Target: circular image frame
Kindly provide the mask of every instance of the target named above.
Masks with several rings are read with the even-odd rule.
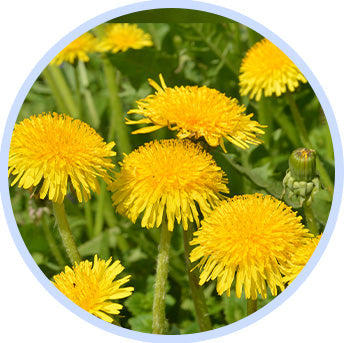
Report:
[[[340,176],[343,171],[343,158],[342,147],[338,127],[331,107],[323,89],[311,71],[295,51],[277,36],[262,25],[247,17],[234,11],[215,5],[187,0],[183,1],[154,1],[143,2],[118,8],[107,12],[96,17],[79,26],[62,39],[49,50],[37,64],[25,81],[18,93],[13,104],[6,123],[1,146],[0,187],[4,211],[9,228],[14,241],[25,262],[38,280],[50,294],[71,311],[88,322],[102,329],[123,337],[150,342],[159,342],[163,339],[167,343],[175,340],[175,336],[163,336],[138,332],[115,326],[101,320],[80,308],[58,291],[54,285],[50,282],[39,268],[28,251],[19,232],[13,213],[10,200],[7,177],[9,148],[13,129],[19,111],[28,93],[38,76],[53,57],[69,43],[88,30],[110,19],[135,12],[164,8],[180,8],[208,12],[229,18],[249,27],[267,38],[282,50],[297,66],[305,76],[315,93],[324,111],[330,130],[333,144],[335,159],[335,185],[333,199],[330,213],[323,236],[316,250],[307,264],[292,284],[276,298],[252,315],[224,327],[201,333],[182,335],[183,342],[195,342],[227,335],[245,327],[265,316],[279,306],[296,291],[309,275],[321,257],[328,243],[334,229],[339,211],[342,196],[343,182]]]

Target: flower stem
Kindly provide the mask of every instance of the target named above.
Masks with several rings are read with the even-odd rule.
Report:
[[[257,311],[257,299],[253,300],[254,299],[247,299],[247,315],[248,317],[251,313],[252,314]]]
[[[274,112],[270,110],[268,100],[263,96],[258,103],[258,121],[260,124],[267,125],[267,128],[263,131],[265,131],[264,138],[264,144],[268,147],[270,147],[273,129],[272,124],[272,118],[271,113]]]
[[[67,113],[68,111],[63,99],[51,75],[50,70],[47,66],[42,72],[42,75],[45,82],[49,87],[51,91],[56,104],[56,110],[61,113]]]
[[[75,88],[77,100],[76,104],[77,108],[77,113],[79,113],[79,119],[83,120],[82,105],[82,99],[80,85],[80,81],[77,64],[75,63],[74,62],[73,66],[75,82]]]
[[[166,329],[165,306],[165,301],[167,282],[168,271],[169,261],[169,254],[171,242],[172,232],[169,231],[167,225],[165,218],[162,223],[161,230],[160,245],[159,243],[157,262],[156,278],[154,294],[153,307],[153,319],[152,334],[164,334]]]
[[[192,227],[187,230],[183,230],[185,257],[186,264],[191,292],[192,298],[194,303],[197,320],[201,331],[208,331],[212,329],[212,325],[207,308],[205,297],[202,289],[199,284],[199,273],[197,269],[192,270],[192,266],[189,258],[190,248],[189,243],[192,237]]]
[[[56,66],[50,65],[47,67],[50,73],[52,79],[65,105],[65,107],[68,112],[68,114],[75,118],[79,118],[78,108],[73,98],[72,93],[70,89],[60,68]]]
[[[68,223],[65,210],[64,203],[58,204],[60,203],[53,202],[53,208],[55,216],[61,237],[68,256],[72,264],[81,262],[81,258],[79,253],[71,231]]]
[[[97,200],[97,210],[96,212],[94,225],[93,232],[93,236],[95,237],[101,233],[103,229],[104,221],[104,217],[103,213],[105,204],[105,198],[107,190],[106,191],[106,186],[105,182],[102,182],[100,186],[100,193]]]
[[[312,148],[309,139],[307,130],[304,124],[303,118],[302,117],[299,111],[296,103],[292,93],[288,92],[287,91],[286,96],[288,100],[292,116],[297,128],[297,130],[300,134],[300,138],[303,145],[307,148]]]
[[[123,111],[121,101],[118,95],[118,86],[116,80],[116,69],[111,63],[107,56],[104,53],[102,56],[103,67],[108,89],[109,93],[110,107],[111,111],[110,120],[110,125],[108,135],[108,142],[113,141],[116,135],[116,142],[119,152],[129,154],[131,150],[131,146],[129,136],[128,129],[125,123]]]
[[[295,123],[297,127],[300,134],[300,138],[303,145],[307,148],[312,149],[313,148],[308,135],[307,130],[305,126],[301,115],[298,108],[295,100],[291,92],[287,92],[286,94],[290,107],[291,112]],[[332,181],[327,172],[322,162],[317,155],[317,169],[319,173],[321,181],[327,190],[333,195],[333,190],[334,186]]]
[[[88,118],[92,123],[94,125],[92,125],[95,129],[99,129],[100,123],[100,117],[91,92],[89,89],[89,82],[87,70],[83,61],[79,60],[78,63],[78,68],[80,83],[81,93],[83,96],[85,103],[85,107],[86,109],[85,113],[88,117]]]
[[[303,207],[307,223],[307,226],[312,233],[316,236],[319,234],[318,229],[316,221],[313,210],[310,203],[310,205],[308,205],[306,204],[306,200],[303,205]]]
[[[59,266],[63,266],[65,265],[65,261],[58,247],[51,231],[48,224],[47,214],[43,213],[42,216],[42,224],[43,230],[45,235],[50,249],[55,259]]]

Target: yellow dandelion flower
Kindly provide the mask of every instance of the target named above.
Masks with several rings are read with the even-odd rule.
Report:
[[[285,277],[283,279],[285,283],[290,283],[294,280],[304,267],[314,252],[320,240],[321,235],[317,235],[319,236],[314,236],[307,239],[305,243],[297,249],[295,253],[292,256],[284,270]]]
[[[114,279],[125,269],[118,260],[111,264],[112,258],[106,261],[100,259],[95,255],[93,264],[87,260],[74,265],[73,268],[66,266],[64,271],[53,277],[54,281],[53,284],[66,296],[72,301],[79,306],[90,313],[108,322],[114,321],[109,315],[117,315],[123,306],[119,304],[112,301],[130,296],[135,288],[131,287],[119,288],[130,280],[130,275],[117,280]]]
[[[113,142],[106,144],[101,136],[87,124],[79,120],[75,120],[67,115],[54,113],[50,114],[43,113],[37,116],[32,116],[15,125],[10,146],[8,167],[9,166],[8,176],[13,175],[16,177],[10,186],[14,186],[18,181],[18,186],[27,189],[36,187],[35,191],[43,200],[46,196],[54,202],[62,203],[67,191],[67,187],[69,180],[75,191],[79,202],[86,201],[90,198],[90,190],[99,192],[98,176],[102,178],[108,183],[112,180],[108,172],[115,167],[110,158],[116,154],[112,149],[116,143]]]
[[[236,196],[223,202],[208,216],[202,221],[200,229],[194,233],[194,238],[190,244],[198,246],[193,249],[190,255],[191,262],[201,259],[198,265],[202,270],[200,277],[200,285],[217,278],[217,291],[220,296],[225,292],[230,296],[233,281],[236,277],[236,296],[240,299],[243,287],[247,298],[256,299],[259,292],[263,298],[267,298],[267,285],[270,289],[273,296],[277,296],[277,287],[284,290],[284,283],[281,270],[299,246],[303,244],[309,232],[301,222],[301,218],[284,203],[269,195],[253,194],[249,195]]]
[[[98,46],[97,50],[102,52],[109,51],[113,53],[117,53],[120,51],[124,52],[131,48],[132,49],[143,49],[141,48],[152,46],[153,44],[150,34],[146,33],[135,24],[122,23],[116,23],[114,24],[107,24],[105,28],[105,35],[101,40]]]
[[[160,77],[162,87],[152,80],[149,80],[150,85],[156,89],[155,95],[150,95],[143,99],[137,101],[138,109],[132,109],[127,113],[137,113],[143,115],[145,118],[135,121],[127,120],[127,124],[154,124],[135,131],[132,134],[152,132],[163,127],[167,127],[172,130],[179,130],[177,137],[181,139],[186,138],[193,138],[197,139],[203,137],[209,145],[214,147],[220,145],[225,150],[223,139],[224,138],[239,147],[244,149],[249,147],[248,144],[260,144],[262,141],[255,135],[260,134],[264,134],[263,127],[258,122],[250,120],[253,114],[245,115],[245,106],[239,105],[237,99],[227,97],[215,89],[211,89],[205,86],[200,87],[196,86],[176,87],[173,88],[167,87],[161,74]]]
[[[276,46],[268,40],[264,38],[249,49],[241,64],[239,77],[240,93],[242,95],[250,94],[250,99],[255,97],[257,101],[259,101],[264,91],[264,96],[270,96],[274,93],[278,96],[287,91],[287,87],[292,92],[298,87],[300,82],[304,83],[308,82],[293,62]]]
[[[51,64],[59,66],[64,62],[67,62],[73,64],[75,60],[80,60],[84,62],[88,62],[89,58],[88,54],[94,52],[98,44],[98,40],[90,33],[86,32],[68,45],[59,53],[55,57],[50,63]]]
[[[121,166],[121,171],[116,174],[115,181],[109,186],[113,193],[112,199],[119,213],[128,217],[134,223],[142,212],[144,214],[140,226],[149,228],[160,227],[164,213],[166,216],[169,230],[173,231],[174,221],[181,222],[185,231],[188,227],[188,221],[195,221],[199,226],[199,216],[196,203],[203,214],[209,213],[224,197],[221,193],[228,193],[224,172],[215,163],[211,155],[206,152],[198,145],[188,140],[181,141],[172,139],[168,140],[154,141],[147,143],[125,157]]]

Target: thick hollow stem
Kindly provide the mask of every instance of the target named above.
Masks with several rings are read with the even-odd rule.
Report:
[[[166,329],[165,306],[165,301],[167,282],[168,271],[169,261],[169,254],[171,242],[172,232],[169,231],[167,225],[166,220],[163,220],[161,230],[160,245],[159,243],[157,262],[156,278],[154,294],[153,309],[153,325],[152,330],[153,334],[164,334]]]
[[[186,265],[189,281],[192,298],[194,303],[197,320],[201,331],[208,331],[212,329],[212,325],[207,308],[205,297],[202,289],[199,283],[199,273],[197,269],[191,271],[192,267],[189,257],[190,247],[189,243],[192,237],[192,229],[190,228],[187,230],[183,230],[184,241],[185,257]]]
[[[71,231],[68,223],[65,210],[64,203],[58,204],[60,203],[53,202],[53,208],[55,216],[61,237],[68,256],[72,264],[81,262],[81,258],[79,253]]]
[[[257,311],[257,299],[253,300],[254,299],[247,299],[247,316],[248,316],[253,313]]]

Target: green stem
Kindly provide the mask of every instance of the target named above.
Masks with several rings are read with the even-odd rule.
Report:
[[[299,130],[301,141],[304,147],[311,149],[313,148],[308,135],[307,130],[305,126],[301,115],[298,108],[295,100],[292,93],[288,92],[286,94],[290,107],[293,118],[296,125]],[[321,182],[333,196],[333,190],[334,186],[332,181],[327,172],[322,162],[317,155],[317,170],[319,173]]]
[[[48,224],[48,220],[47,215],[43,212],[42,219],[42,227],[50,249],[58,265],[63,266],[66,264],[64,259],[57,245],[50,228]]]
[[[307,226],[312,233],[313,233],[316,237],[319,233],[316,221],[313,210],[311,206],[312,205],[306,205],[306,200],[303,205],[304,212],[306,217],[307,225]]]
[[[72,93],[70,89],[60,68],[56,66],[50,65],[46,68],[48,68],[54,84],[55,84],[57,88],[61,98],[62,98],[66,108],[67,112],[74,118],[78,118],[79,114],[78,112],[78,108],[73,98]]]
[[[299,132],[301,141],[303,146],[310,149],[312,148],[311,145],[308,135],[306,127],[305,127],[303,119],[299,111],[296,103],[292,93],[288,92],[287,91],[286,96],[288,100],[292,116],[294,121],[296,125],[296,131]]]
[[[95,237],[101,233],[103,229],[104,219],[103,213],[105,204],[105,198],[107,190],[106,191],[106,186],[105,182],[102,181],[100,187],[100,193],[97,200],[97,208],[95,217],[95,221],[93,229],[93,236]]]
[[[113,141],[116,135],[116,142],[118,150],[122,153],[130,154],[131,148],[127,124],[125,124],[124,115],[122,107],[121,101],[118,95],[118,86],[116,80],[116,69],[111,63],[107,56],[104,53],[102,56],[103,67],[108,89],[109,93],[110,107],[111,111],[110,120],[110,126],[108,134],[108,142]]]
[[[94,100],[90,91],[88,87],[89,87],[89,81],[88,77],[87,70],[83,61],[79,60],[78,65],[79,76],[80,82],[81,92],[83,96],[85,101],[85,105],[86,109],[85,114],[89,116],[89,118],[93,125],[92,126],[96,129],[98,129],[100,125],[100,117],[96,106],[95,105]]]
[[[254,299],[247,299],[247,315],[248,317],[251,313],[252,314],[257,311],[257,299],[253,300]]]
[[[76,104],[77,108],[77,113],[79,113],[79,117],[82,121],[83,117],[82,110],[82,101],[80,85],[80,80],[77,65],[78,64],[74,63],[73,66],[75,81],[75,87],[77,100]]]
[[[169,254],[171,242],[172,232],[169,231],[167,226],[166,219],[164,219],[161,228],[160,245],[159,243],[157,262],[156,278],[154,294],[153,307],[153,319],[152,334],[164,334],[166,329],[165,306],[165,300],[167,284],[168,269],[169,263]]]
[[[296,132],[295,127],[293,124],[285,114],[281,112],[273,111],[272,110],[272,114],[275,120],[283,130],[286,135],[295,148],[296,148],[300,147],[301,143],[300,139],[297,133]]]
[[[68,256],[72,264],[81,262],[81,258],[79,253],[71,231],[68,223],[65,210],[64,203],[58,204],[60,203],[53,202],[53,208],[55,216],[61,237]]]
[[[199,325],[200,331],[208,331],[212,329],[212,325],[207,308],[206,302],[202,287],[200,287],[199,282],[199,273],[197,269],[192,270],[192,266],[189,258],[190,248],[189,242],[192,238],[192,231],[194,231],[190,228],[187,230],[183,230],[184,244],[185,255],[186,267],[188,275],[192,298],[194,303],[197,320]]]
[[[57,108],[56,110],[60,113],[68,113],[67,108],[61,95],[51,75],[49,68],[45,68],[42,73],[43,78],[45,82],[49,87],[52,93],[54,99],[56,103]]]
[[[93,217],[91,204],[91,200],[90,200],[84,203],[84,210],[85,214],[86,224],[88,236],[90,238],[94,237],[93,236]]]
[[[262,97],[258,103],[258,122],[263,125],[267,125],[267,128],[264,129],[265,133],[263,137],[265,146],[270,147],[271,139],[271,135],[273,130],[272,123],[272,118],[271,112],[272,112],[269,107],[268,100],[264,97]]]

